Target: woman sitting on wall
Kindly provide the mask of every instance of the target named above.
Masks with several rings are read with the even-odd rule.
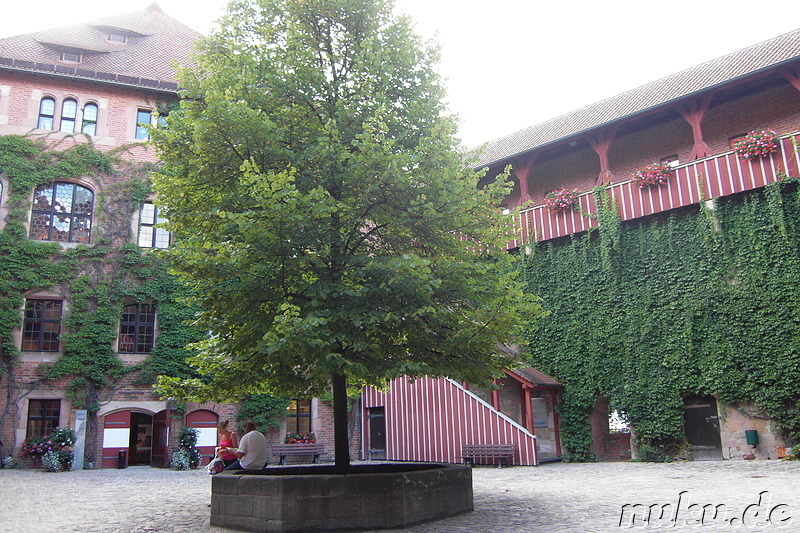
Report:
[[[226,467],[236,462],[237,456],[232,452],[227,449],[230,448],[235,449],[238,447],[239,441],[237,434],[228,429],[228,420],[218,423],[217,426],[219,437],[218,447],[216,448],[215,452],[222,460]]]

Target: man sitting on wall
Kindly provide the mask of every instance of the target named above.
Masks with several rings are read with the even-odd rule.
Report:
[[[244,424],[243,428],[245,433],[240,440],[238,448],[226,448],[237,456],[237,460],[223,470],[257,470],[261,469],[266,465],[267,457],[267,442],[265,437],[261,432],[257,431],[254,422],[248,420]]]

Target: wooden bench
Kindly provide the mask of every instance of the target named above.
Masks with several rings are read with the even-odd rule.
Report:
[[[273,455],[280,456],[279,465],[286,465],[286,456],[294,456],[309,455],[313,456],[312,463],[319,463],[320,454],[324,453],[324,448],[323,444],[312,443],[314,444],[293,444],[273,445],[272,449]]]
[[[462,446],[462,457],[465,465],[470,464],[474,466],[476,459],[497,459],[498,464],[498,468],[502,468],[504,461],[507,467],[511,459],[512,461],[515,453],[515,444],[469,444]]]

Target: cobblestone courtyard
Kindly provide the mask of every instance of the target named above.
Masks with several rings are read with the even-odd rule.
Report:
[[[626,463],[564,464],[500,469],[485,467],[474,468],[475,512],[402,530],[410,533],[439,532],[525,532],[586,533],[628,530],[715,531],[800,531],[800,462],[761,461],[757,462],[729,461],[662,464]],[[0,469],[0,531],[17,533],[90,532],[223,532],[229,530],[209,526],[210,480],[204,470],[182,472],[135,466],[121,471],[112,469],[54,474],[35,471]],[[643,522],[645,506],[657,505],[647,528]],[[666,504],[663,520],[658,521],[656,516]],[[625,504],[626,508],[622,528],[619,520]],[[631,527],[634,510],[638,518]],[[716,518],[711,511],[720,511]]]

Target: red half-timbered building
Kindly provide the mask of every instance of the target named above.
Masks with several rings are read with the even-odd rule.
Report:
[[[519,208],[508,248],[530,252],[538,242],[557,242],[564,237],[584,233],[598,225],[596,200],[591,188],[602,184],[623,224],[648,217],[652,219],[682,210],[713,209],[717,199],[761,188],[780,179],[800,177],[800,155],[797,148],[800,135],[800,30],[796,30],[555,118],[488,143],[480,154],[479,168],[488,168],[487,179],[492,179],[511,164],[515,186],[504,207]],[[721,406],[719,413],[713,396],[687,403],[687,432],[690,408],[709,408],[700,419],[714,444],[706,454],[708,458],[733,458],[754,455],[765,458],[779,456],[785,443],[766,418],[744,414],[748,409]],[[609,398],[599,398],[595,413],[591,418],[595,453],[602,459],[628,459],[631,455],[628,432],[609,426]],[[763,157],[740,158],[730,144],[752,131],[776,131],[776,150]],[[634,172],[655,163],[664,163],[672,172],[667,183],[642,189],[631,179]],[[579,190],[577,208],[554,212],[546,207],[545,195],[559,189]],[[757,430],[762,440],[756,451],[745,440],[745,429]],[[695,446],[697,453],[706,446]]]

